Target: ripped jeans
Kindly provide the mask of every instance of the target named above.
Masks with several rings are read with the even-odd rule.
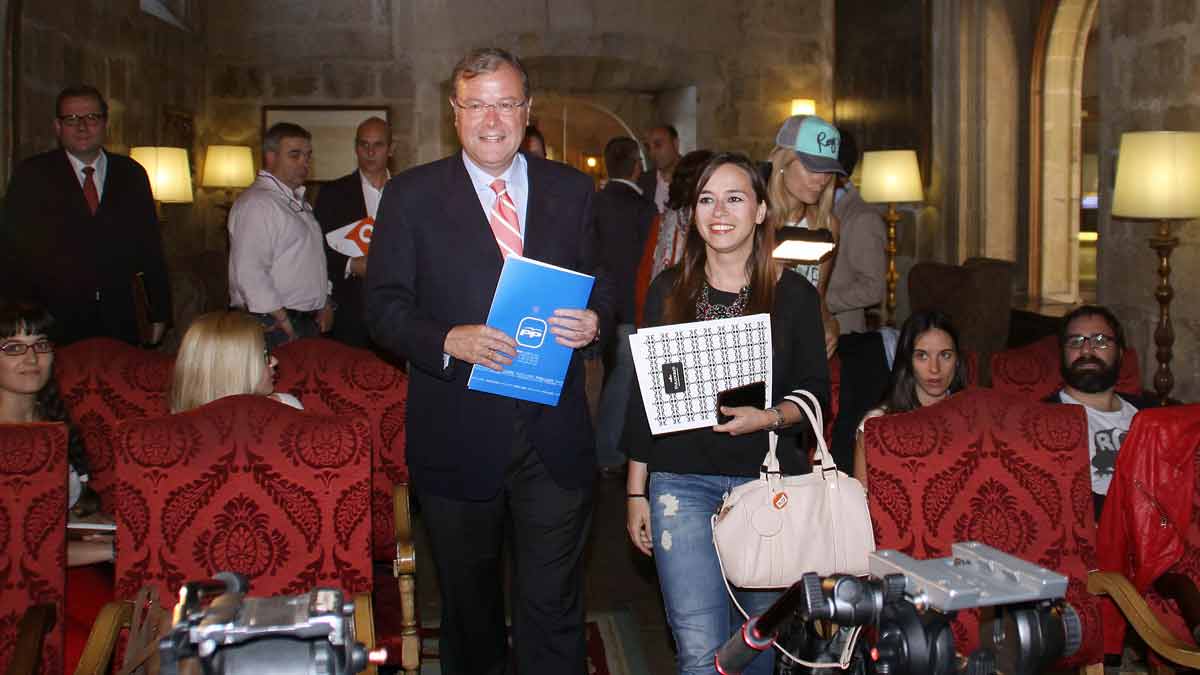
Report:
[[[668,619],[678,650],[678,672],[682,675],[716,674],[714,659],[716,651],[745,621],[729,598],[718,563],[712,538],[711,517],[721,505],[725,493],[737,486],[758,478],[712,475],[651,472],[648,487],[655,561]],[[781,595],[781,591],[742,591],[735,590],[738,601],[751,616],[759,614]],[[775,654],[770,650],[761,655],[743,672],[749,675],[767,675],[773,672]]]

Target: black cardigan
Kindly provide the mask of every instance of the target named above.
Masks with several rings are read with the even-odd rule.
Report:
[[[709,427],[652,437],[639,390],[635,383],[626,424],[626,438],[632,460],[648,463],[649,471],[740,476],[757,476],[768,447],[767,431],[737,436],[713,432]],[[803,389],[812,392],[827,410],[830,394],[830,380],[818,294],[809,282],[792,270],[785,270],[777,283],[771,318],[774,368],[772,390],[775,405],[793,391]],[[780,431],[777,453],[784,474],[809,473],[808,449],[812,446],[811,425],[806,420]],[[646,323],[651,326],[661,325],[665,300],[678,275],[678,268],[671,268],[660,274],[650,285],[645,306]]]

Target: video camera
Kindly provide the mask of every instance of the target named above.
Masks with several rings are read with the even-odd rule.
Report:
[[[353,602],[345,602],[341,590],[319,587],[306,594],[263,598],[247,597],[248,581],[241,575],[222,571],[210,581],[189,582],[181,589],[170,632],[159,641],[160,671],[163,675],[241,675],[269,673],[283,675],[352,675],[361,671],[370,663],[381,664],[386,660],[387,650],[368,651],[364,645],[355,641]],[[206,608],[202,603],[211,598]]]
[[[842,648],[855,651],[855,658],[841,660],[849,671],[871,675],[949,675],[953,673],[1021,675],[1036,673],[1079,650],[1082,633],[1077,612],[1064,601],[1068,578],[976,542],[953,544],[951,557],[919,561],[896,551],[880,551],[870,555],[870,577],[806,574],[759,617],[752,617],[716,653],[716,670],[725,675],[740,673],[762,650],[771,648],[787,629],[792,646],[800,645],[804,659],[827,658]],[[951,623],[957,611],[977,607],[993,607],[992,616],[980,623],[980,645],[962,664],[957,660]],[[826,639],[815,638],[812,625],[821,620],[838,624],[838,634]],[[859,627],[873,627],[872,645],[853,644]],[[837,667],[837,662],[824,661],[822,667]],[[810,672],[796,668],[787,672]]]

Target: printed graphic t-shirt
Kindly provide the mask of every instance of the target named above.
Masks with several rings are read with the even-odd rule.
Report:
[[[1128,432],[1137,410],[1133,405],[1118,396],[1121,406],[1119,410],[1112,412],[1103,411],[1085,406],[1088,422],[1088,434],[1092,489],[1094,493],[1106,495],[1114,472],[1118,451]],[[1060,400],[1064,403],[1084,405],[1064,392],[1060,393]]]

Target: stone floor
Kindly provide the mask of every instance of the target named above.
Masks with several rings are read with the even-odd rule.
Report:
[[[665,618],[653,563],[632,548],[625,532],[625,480],[602,479],[597,482],[596,509],[587,552],[586,599],[588,611],[630,610],[640,627],[640,648],[646,660],[647,674],[666,674],[674,671],[674,653]],[[423,528],[417,516],[417,585],[420,614],[423,620],[435,619],[440,614],[436,576],[433,571]]]

